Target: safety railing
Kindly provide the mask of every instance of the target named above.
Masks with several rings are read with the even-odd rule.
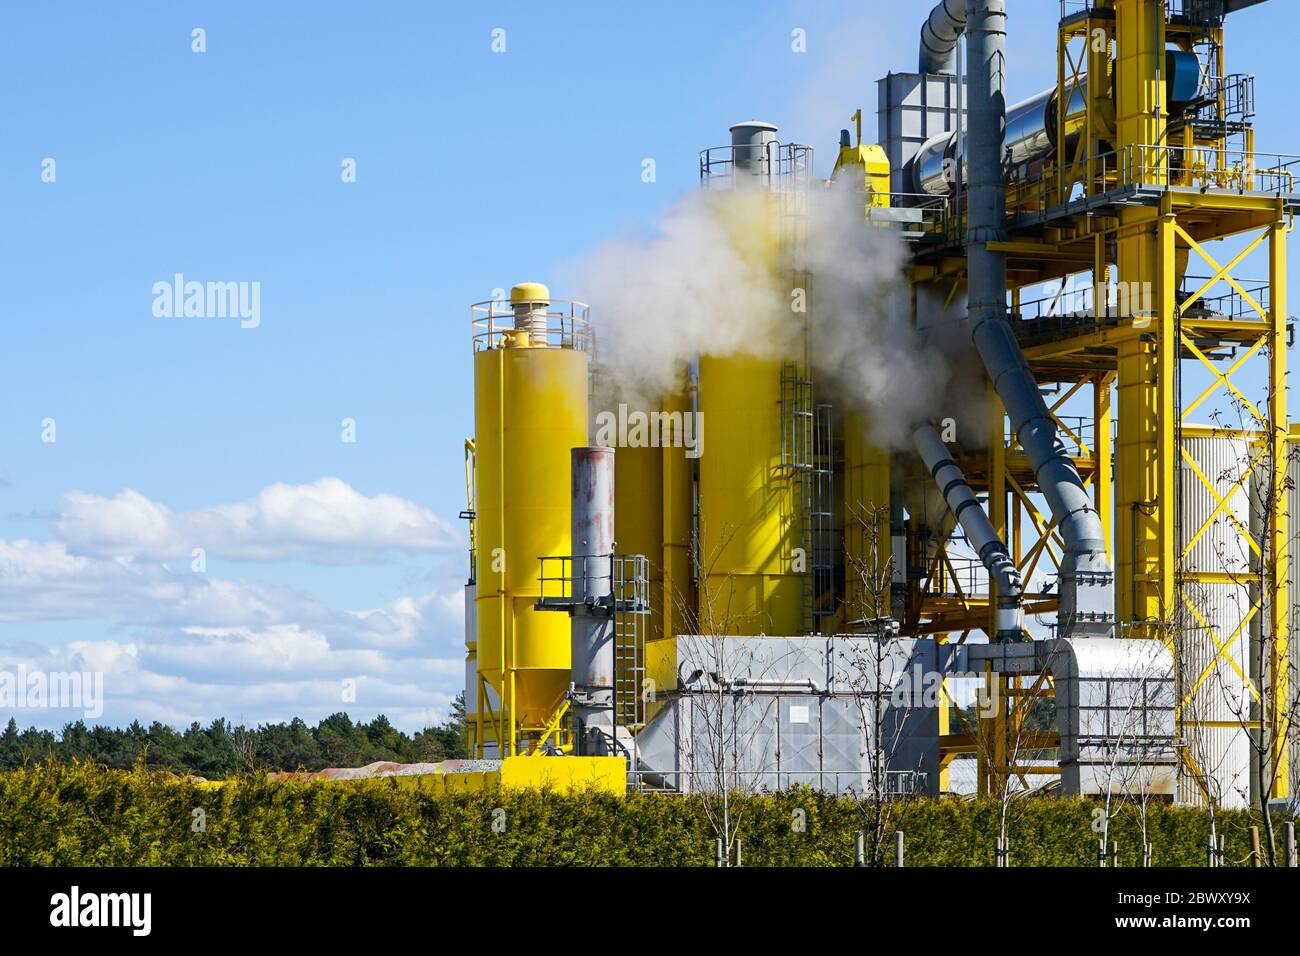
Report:
[[[1300,166],[1300,155],[1211,146],[1163,146],[1131,144],[1119,150],[1080,160],[1073,168],[1087,170],[1088,182],[1073,182],[1062,187],[1059,167],[1047,166],[1033,176],[1008,178],[1006,189],[1008,217],[1012,219],[1066,207],[1077,200],[1101,196],[1123,188],[1181,188],[1198,190],[1203,193],[1218,192],[1288,195],[1294,193]]]
[[[1237,287],[1218,294],[1203,294],[1184,314],[1190,316],[1199,316],[1218,319],[1241,320],[1257,320],[1261,318],[1250,298],[1266,313],[1270,310],[1271,285],[1266,281],[1236,279]],[[1179,291],[1179,301],[1184,301],[1213,277],[1187,275]]]
[[[541,325],[537,312],[530,313],[527,318],[530,346],[579,350],[592,354],[594,350],[594,339],[589,320],[589,305],[571,300],[551,300],[546,304],[544,332],[540,337],[535,330]],[[502,347],[507,336],[516,332],[514,306],[505,298],[476,303],[471,306],[472,346],[475,352]]]
[[[714,147],[701,151],[699,160],[701,186],[711,190],[731,190],[750,185],[759,185],[773,189],[810,187],[813,180],[813,147],[801,144],[771,142],[763,146],[745,144]]]
[[[872,222],[893,224],[902,230],[905,236],[948,235],[952,225],[951,202],[948,196],[899,192],[887,193],[889,205],[874,205],[869,198],[866,210],[867,219]]]
[[[1212,146],[1164,146],[1131,144],[1119,151],[1115,159],[1119,185],[1137,186],[1178,186],[1203,190],[1288,194],[1294,192],[1296,175],[1300,170],[1300,156]]]
[[[1197,120],[1244,123],[1256,116],[1255,95],[1255,77],[1248,74],[1232,74],[1225,77],[1211,76],[1204,78],[1205,94],[1192,113]]]
[[[1096,447],[1095,437],[1096,433],[1095,420],[1090,416],[1067,415],[1054,412],[1053,416],[1058,424],[1058,437],[1063,444],[1067,455],[1073,458],[1088,458]],[[1010,425],[1006,424],[1004,428],[1004,440],[1010,453],[1017,453],[1021,449]],[[1044,396],[1050,407],[1053,403],[1053,396],[1049,394]]]
[[[1069,17],[1088,12],[1097,6],[1095,0],[1059,0],[1059,16],[1060,20],[1064,20]]]
[[[934,572],[931,578],[933,591],[942,594],[961,594],[968,597],[983,596],[989,594],[989,581],[987,569],[978,558],[955,556],[949,554],[940,560],[936,555]]]
[[[649,561],[645,555],[635,554],[544,556],[539,559],[538,593],[537,606],[545,608],[566,608],[578,603],[600,604],[619,614],[641,614],[649,612]],[[597,592],[581,598],[575,597],[575,581],[589,581],[588,589]]]
[[[1212,26],[1221,24],[1225,13],[1225,0],[1165,0],[1166,13],[1169,18],[1180,17],[1199,25],[1206,26]]]
[[[1075,330],[1080,323],[1124,319],[1149,314],[1154,307],[1153,293],[1149,284],[1118,283],[1109,281],[1097,285],[1081,273],[1079,277],[1063,282],[1055,292],[1041,298],[1020,302],[1016,318],[1029,325],[1021,331],[1030,334],[1040,331],[1061,330]]]
[[[1199,22],[1213,22],[1221,18],[1223,7],[1223,0],[1165,0],[1166,14],[1171,17],[1184,17]],[[1060,19],[1095,9],[1101,6],[1096,0],[1059,0]]]

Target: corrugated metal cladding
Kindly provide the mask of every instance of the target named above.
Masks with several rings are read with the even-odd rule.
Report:
[[[936,645],[931,641],[861,637],[708,637],[681,635],[675,638],[683,686],[674,690],[638,738],[638,766],[649,783],[685,790],[714,791],[724,786],[771,791],[802,783],[832,793],[864,795],[873,793],[872,771],[887,767],[890,778],[877,784],[886,787],[895,779],[937,796],[938,711],[930,697],[936,685],[926,681],[937,673]]]
[[[1249,481],[1239,481],[1249,463],[1249,446],[1239,438],[1184,438],[1183,447],[1227,505],[1220,510],[1219,502],[1186,462],[1180,470],[1179,550],[1200,533],[1181,565],[1183,571],[1240,574],[1241,584],[1184,581],[1178,616],[1179,697],[1192,693],[1183,711],[1184,720],[1235,724],[1249,719],[1251,694],[1242,675],[1250,675],[1250,628],[1242,626],[1257,595],[1250,573],[1251,551],[1237,527],[1250,528]],[[1217,802],[1224,807],[1248,806],[1250,798],[1251,745],[1245,731],[1234,727],[1184,727],[1189,754],[1207,777]],[[1204,804],[1205,796],[1196,780],[1185,770],[1179,775],[1179,802]],[[1200,619],[1186,605],[1195,607]]]

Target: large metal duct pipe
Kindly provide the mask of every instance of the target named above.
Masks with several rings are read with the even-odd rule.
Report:
[[[1012,167],[1042,159],[1053,152],[1072,154],[1086,126],[1089,79],[1085,73],[1070,89],[1066,113],[1064,150],[1057,148],[1059,95],[1055,86],[1007,108],[1004,126],[1003,164]],[[958,159],[958,132],[948,131],[936,135],[923,144],[908,165],[909,188],[918,194],[949,195],[956,179],[951,169]],[[1180,110],[1197,97],[1201,87],[1200,64],[1196,54],[1172,49],[1166,52],[1164,71],[1166,104],[1171,113]],[[967,180],[966,148],[963,152],[961,167],[962,182]]]
[[[1106,553],[1102,523],[1058,434],[1056,424],[1038,388],[1008,320],[1006,302],[1006,264],[1004,254],[990,249],[988,244],[1005,240],[1005,192],[1002,157],[1006,112],[1004,98],[1006,21],[1005,0],[969,0],[967,31],[969,55],[969,152],[968,319],[971,335],[1060,530],[1065,546],[1060,570],[1058,636],[1113,636],[1113,573]]]
[[[967,24],[967,0],[942,0],[934,8],[921,28],[919,63],[919,73],[955,73],[955,47]]]
[[[996,640],[1005,642],[1024,639],[1022,610],[1024,591],[1021,575],[1005,544],[999,536],[942,439],[934,427],[926,423],[916,427],[912,434],[913,445],[941,490],[949,508],[997,586],[998,597],[995,620]]]
[[[574,553],[572,575],[572,706],[581,734],[578,741],[579,754],[606,755],[614,752],[614,682],[615,672],[613,568],[615,517],[614,449],[606,447],[574,447],[571,452],[572,476],[571,532]]]

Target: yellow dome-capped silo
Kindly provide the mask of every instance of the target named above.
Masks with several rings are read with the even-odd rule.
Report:
[[[546,285],[525,282],[512,288],[509,304],[496,300],[472,306],[475,391],[475,452],[477,652],[478,683],[475,722],[478,755],[494,750],[503,757],[525,749],[556,714],[571,679],[570,619],[565,615],[535,611],[534,605],[540,595],[540,558],[570,555],[570,449],[588,444],[589,334],[585,304],[552,301]]]

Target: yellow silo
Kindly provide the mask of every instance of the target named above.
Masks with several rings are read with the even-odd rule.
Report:
[[[700,565],[706,584],[700,596],[699,628],[707,633],[796,635],[803,624],[802,574],[795,571],[796,549],[801,547],[795,482],[782,470],[781,362],[745,356],[704,357],[700,361],[700,412],[705,422],[708,446],[699,464],[700,528]]]
[[[753,265],[755,283],[770,292],[771,302],[761,302],[752,342],[736,342],[734,351],[725,355],[702,355],[699,360],[699,406],[706,446],[699,460],[699,561],[701,578],[698,630],[708,634],[797,634],[804,626],[803,589],[807,556],[796,553],[802,548],[799,484],[782,455],[783,417],[794,410],[783,406],[782,351],[793,351],[800,337],[792,333],[802,316],[789,311],[782,250],[780,202],[770,188],[780,171],[774,126],[752,121],[733,127],[730,154],[732,192],[719,205],[722,223],[741,258]]]
[[[655,433],[657,445],[621,446],[616,493],[616,542],[619,553],[644,555],[648,558],[651,609],[645,634],[645,678],[652,682],[653,694],[642,693],[645,720],[653,715],[664,691],[676,686],[676,657],[673,636],[694,631],[696,604],[693,582],[691,532],[693,480],[690,459],[681,444],[690,402],[682,391],[663,396],[656,411],[666,423]]]
[[[620,445],[618,449],[618,467],[615,488],[615,530],[616,548],[619,553],[645,555],[649,565],[649,588],[651,608],[645,637],[649,642],[662,637],[664,601],[663,596],[663,448],[644,444],[634,446]]]
[[[480,677],[475,718],[479,756],[486,742],[499,742],[501,756],[526,748],[557,712],[572,676],[569,616],[533,610],[540,592],[539,558],[570,555],[570,449],[588,444],[588,331],[585,305],[552,302],[546,285],[526,283],[513,287],[509,304],[493,301],[474,306],[476,564],[477,568],[477,664]]]

